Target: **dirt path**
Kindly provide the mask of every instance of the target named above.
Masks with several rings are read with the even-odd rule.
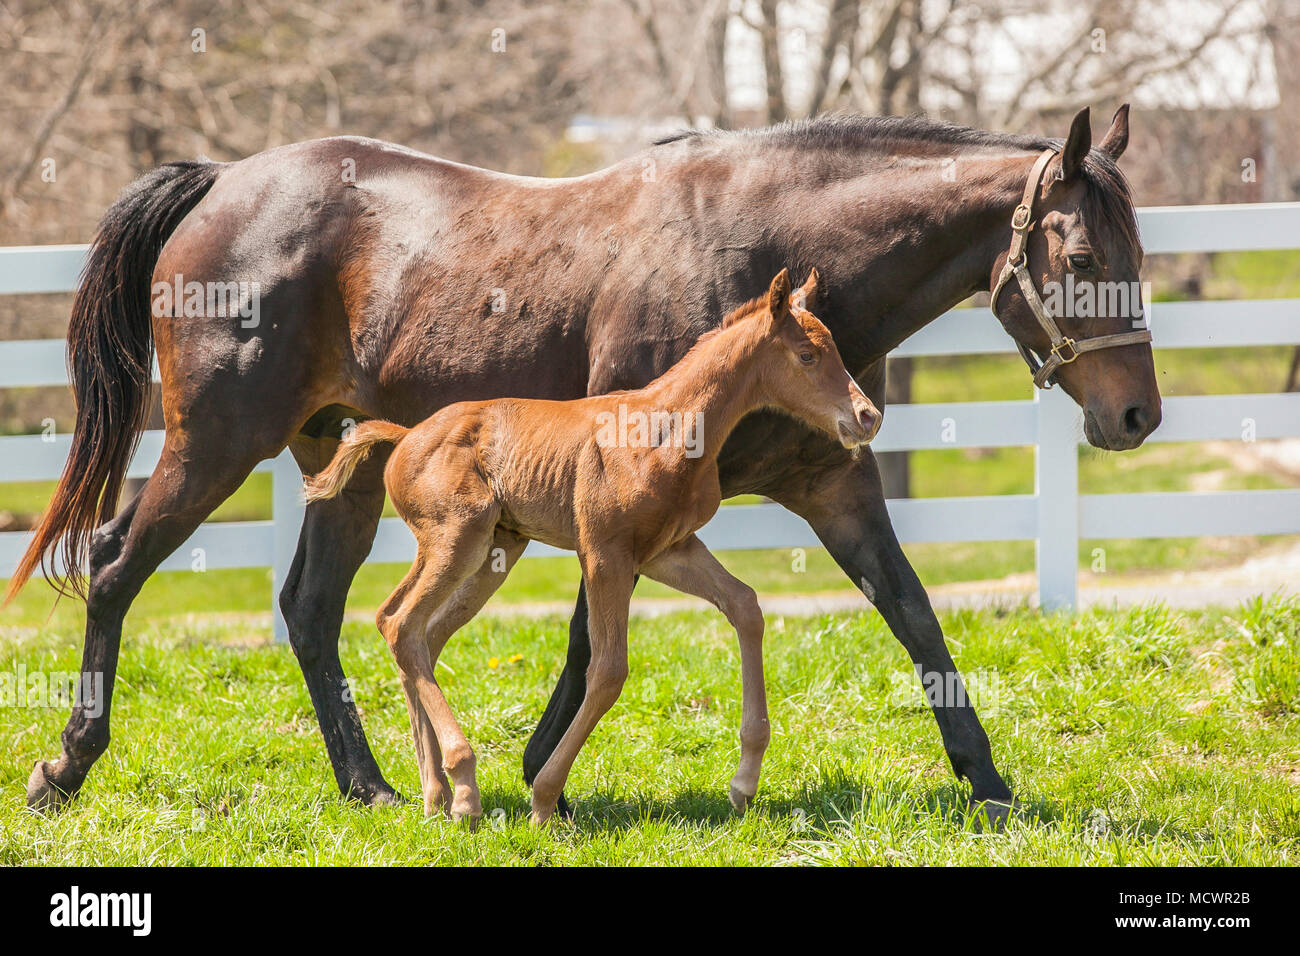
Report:
[[[1288,547],[1267,551],[1233,567],[1183,572],[1179,571],[1105,575],[1085,574],[1080,578],[1079,599],[1081,607],[1123,607],[1158,601],[1176,607],[1231,606],[1258,595],[1276,593],[1300,594],[1300,542]],[[1037,605],[1036,575],[1027,572],[1000,579],[946,584],[927,589],[936,610]],[[870,606],[857,591],[845,590],[802,594],[760,594],[760,602],[768,616],[793,616],[860,611]],[[559,601],[502,603],[490,600],[484,612],[500,616],[567,616],[572,613],[572,602]],[[696,598],[633,598],[632,615],[647,617],[709,607]]]

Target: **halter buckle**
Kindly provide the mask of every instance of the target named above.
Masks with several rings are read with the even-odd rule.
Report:
[[[1024,230],[1029,226],[1032,216],[1032,210],[1027,204],[1021,203],[1014,209],[1011,223],[1013,230],[1020,231]]]
[[[1061,342],[1051,347],[1050,351],[1053,356],[1055,356],[1060,364],[1069,364],[1077,359],[1078,353],[1075,347],[1075,340],[1064,336]],[[1070,354],[1068,358],[1063,355],[1061,349],[1069,349]]]

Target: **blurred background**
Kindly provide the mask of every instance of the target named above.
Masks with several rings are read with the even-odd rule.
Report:
[[[297,0],[0,1],[0,246],[87,242],[118,189],[157,163],[200,155],[228,161],[288,142],[342,133],[379,137],[460,161],[526,175],[569,176],[589,172],[641,149],[657,135],[686,126],[747,128],[835,111],[926,116],[989,129],[1063,135],[1075,110],[1091,105],[1097,136],[1121,101],[1133,103],[1132,139],[1122,162],[1140,206],[1300,200],[1300,0],[980,0],[614,0],[535,2],[516,0],[345,0],[319,5]],[[1081,448],[1081,492],[1300,487],[1300,450],[1294,441],[1154,445],[1119,457]],[[1144,273],[1158,299],[1300,297],[1300,252],[1152,256]],[[1033,493],[1031,448],[925,451],[882,456],[891,497]],[[1300,544],[1293,537],[1082,542],[1084,576],[1103,545],[1108,575],[1182,573],[1268,559],[1273,567],[1300,571]],[[1300,349],[1274,348],[1156,351],[1162,390],[1170,395],[1297,390]],[[1027,399],[1032,386],[1014,355],[899,360],[890,367],[891,402]],[[914,546],[907,548],[927,586],[973,580],[1032,583],[1033,542]],[[750,552],[727,560],[760,590],[830,590],[851,587],[823,554],[810,554],[806,571],[792,575],[789,555]],[[71,296],[0,296],[0,340],[63,337]],[[72,400],[63,389],[1,389],[0,434],[35,432],[51,417],[61,431],[71,428]],[[563,558],[522,564],[502,596],[571,599],[577,576]],[[29,528],[49,498],[49,482],[0,484],[0,531]],[[249,521],[270,514],[269,475],[256,475],[215,517]],[[249,607],[265,609],[265,588],[257,586]]]

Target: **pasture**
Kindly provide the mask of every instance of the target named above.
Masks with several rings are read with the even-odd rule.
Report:
[[[769,618],[765,654],[774,734],[755,808],[741,820],[729,808],[725,788],[738,753],[739,665],[733,635],[719,614],[703,611],[632,620],[628,687],[575,765],[568,790],[577,817],[544,831],[529,827],[520,756],[560,667],[568,624],[563,619],[483,615],[451,641],[438,676],[478,753],[486,819],[477,833],[423,818],[419,804],[369,811],[339,798],[301,676],[289,649],[271,645],[265,617],[210,614],[212,594],[178,586],[184,575],[160,575],[128,618],[113,717],[113,742],[69,811],[49,818],[25,810],[22,791],[33,761],[55,753],[65,707],[0,706],[0,734],[8,755],[0,769],[0,864],[908,864],[1295,864],[1300,861],[1300,600],[1276,597],[1225,610],[1175,611],[1161,607],[1053,616],[1029,610],[962,612],[940,616],[955,657],[971,686],[1000,767],[1026,808],[1004,833],[984,831],[965,808],[966,786],[954,780],[905,654],[874,611],[814,618]],[[389,780],[409,796],[419,789],[397,669],[369,619],[374,608],[357,605],[344,628],[342,654],[371,744]],[[76,670],[81,636],[77,608],[64,603],[47,625],[34,588],[0,627],[0,673]],[[241,572],[209,572],[201,590],[238,588]]]

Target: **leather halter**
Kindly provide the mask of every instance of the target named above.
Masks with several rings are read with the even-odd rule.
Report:
[[[1012,275],[1017,279],[1022,295],[1050,340],[1051,345],[1047,359],[1040,363],[1029,348],[1017,340],[1017,347],[1033,374],[1034,385],[1042,389],[1050,389],[1055,383],[1050,380],[1059,366],[1072,363],[1081,353],[1114,347],[1151,342],[1153,337],[1148,329],[1103,335],[1077,340],[1065,336],[1049,313],[1038,292],[1028,268],[1027,239],[1033,220],[1033,209],[1046,167],[1057,151],[1049,147],[1036,159],[1028,178],[1021,202],[1014,210],[1012,218],[1012,236],[1006,262],[991,292],[990,309],[997,315],[996,306],[999,294]]]

